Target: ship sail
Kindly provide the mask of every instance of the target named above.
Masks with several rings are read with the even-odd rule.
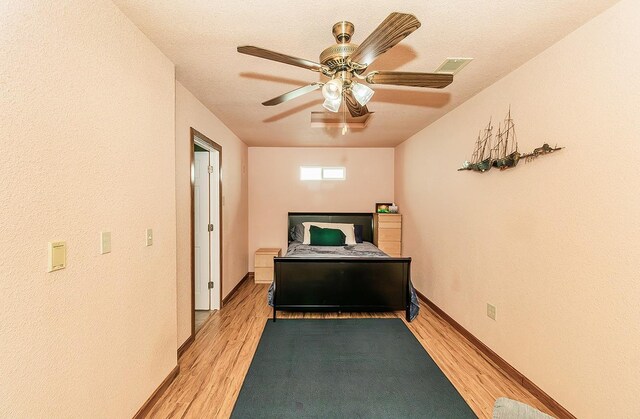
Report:
[[[518,145],[514,123],[510,113],[510,107],[508,113],[505,119],[505,131],[504,160],[504,164],[499,168],[502,170],[513,167],[517,165],[520,159],[521,155],[518,150]]]
[[[481,148],[475,170],[483,172],[488,170],[492,167],[491,144],[493,127],[490,119],[489,123],[484,130],[484,134],[482,139]]]
[[[471,170],[484,172],[490,169],[492,165],[492,157],[493,151],[491,145],[492,133],[493,127],[490,119],[488,126],[479,132],[475,145],[474,151],[470,161],[465,161],[459,171],[466,170]]]
[[[497,139],[496,143],[492,149],[492,166],[494,167],[501,168],[504,164],[504,159],[506,156],[506,150],[505,133],[502,128],[499,122],[498,132],[496,137]]]
[[[471,160],[467,160],[463,163],[462,167],[458,169],[458,171],[467,170],[476,170],[477,168],[478,157],[482,147],[482,131],[480,131],[477,138]]]
[[[518,145],[514,123],[509,110],[508,113],[503,122],[504,124],[502,129],[499,128],[497,145],[494,148],[494,159],[492,163],[494,167],[504,170],[508,168],[516,166],[522,155],[518,152]]]

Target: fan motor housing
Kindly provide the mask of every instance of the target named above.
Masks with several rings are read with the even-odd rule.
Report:
[[[348,66],[347,59],[356,49],[359,45],[348,43],[340,44],[333,45],[325,49],[320,55],[320,63],[328,67],[333,70]]]

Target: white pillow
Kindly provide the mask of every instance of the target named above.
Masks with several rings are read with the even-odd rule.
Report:
[[[339,229],[346,235],[345,242],[346,245],[355,245],[356,243],[355,239],[354,226],[353,224],[330,223],[314,222],[303,222],[304,229],[303,244],[310,244],[310,226],[313,225],[322,228],[326,228]]]

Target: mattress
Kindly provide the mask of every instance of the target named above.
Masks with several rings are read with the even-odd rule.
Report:
[[[390,257],[374,245],[368,242],[358,243],[354,245],[334,246],[318,246],[306,245],[299,242],[291,242],[287,250],[286,257],[303,257],[307,258],[312,257],[363,257],[367,258],[376,257]]]

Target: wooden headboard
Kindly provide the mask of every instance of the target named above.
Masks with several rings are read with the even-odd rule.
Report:
[[[289,229],[294,225],[309,221],[331,223],[347,223],[357,225],[362,225],[363,229],[363,241],[373,242],[373,213],[316,213],[288,212],[288,223],[287,238]]]

